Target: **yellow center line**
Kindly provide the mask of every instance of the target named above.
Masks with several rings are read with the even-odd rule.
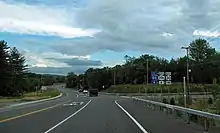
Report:
[[[44,111],[57,107],[62,104],[63,104],[63,103],[59,104],[56,104],[56,105],[41,109],[27,113],[12,117],[1,120],[0,119],[0,123],[5,122],[16,119],[26,116],[38,113]],[[66,101],[68,102],[70,101]],[[65,101],[64,104],[65,102],[66,103]]]

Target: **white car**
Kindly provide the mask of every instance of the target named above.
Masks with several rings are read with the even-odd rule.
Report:
[[[88,93],[88,90],[83,90],[83,93],[86,94]]]

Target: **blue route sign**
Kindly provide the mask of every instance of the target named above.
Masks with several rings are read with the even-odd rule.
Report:
[[[158,77],[156,76],[158,76],[157,72],[151,72],[151,76],[152,84],[157,84]]]

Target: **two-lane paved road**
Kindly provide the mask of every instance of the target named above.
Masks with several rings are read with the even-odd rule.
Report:
[[[73,118],[68,121],[64,124],[63,124],[51,131],[51,133],[70,133],[74,132],[81,133],[142,133],[140,129],[129,119],[123,111],[119,109],[115,103],[115,98],[110,96],[100,96],[98,97],[92,97],[91,100],[92,100],[90,104],[83,110]]]
[[[21,107],[7,110],[0,112],[0,117],[2,122],[0,122],[0,133],[68,133],[74,133],[72,132],[81,133],[144,133],[163,133],[167,132],[172,133],[201,133],[202,129],[195,125],[187,125],[182,121],[171,118],[161,113],[150,110],[139,105],[134,104],[131,99],[116,96],[112,96],[100,95],[97,97],[88,97],[84,95],[75,95],[78,93],[70,89],[62,89],[67,95],[59,99]]]

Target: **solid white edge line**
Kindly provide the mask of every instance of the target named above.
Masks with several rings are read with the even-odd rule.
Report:
[[[135,120],[135,118],[131,115],[119,104],[117,103],[119,102],[115,101],[116,105],[124,111],[127,115],[138,127],[143,133],[148,133],[140,123],[139,124],[137,120]]]
[[[91,101],[91,99],[88,103],[74,113],[69,116],[54,126],[43,133],[48,133],[54,129],[59,126],[63,123],[68,120],[75,115],[85,108]]]

